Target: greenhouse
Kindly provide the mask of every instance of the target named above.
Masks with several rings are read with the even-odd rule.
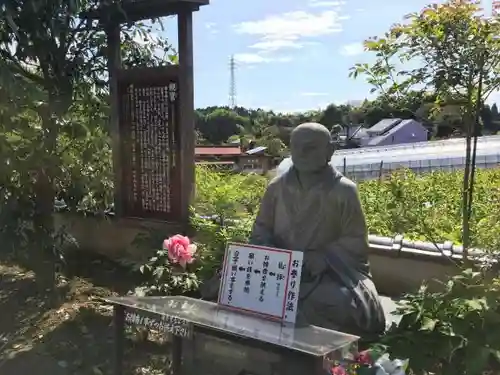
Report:
[[[332,164],[340,171],[350,178],[356,180],[362,180],[375,178],[401,168],[408,168],[417,173],[421,173],[439,170],[445,170],[449,171],[463,169],[465,165],[465,138],[453,139],[378,147],[343,150],[337,151],[332,158]],[[476,164],[480,168],[490,168],[500,166],[500,136],[486,136],[478,138]],[[287,158],[280,163],[277,169],[277,174],[281,174],[291,166],[291,159]]]

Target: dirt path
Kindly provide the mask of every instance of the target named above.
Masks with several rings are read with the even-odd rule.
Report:
[[[99,297],[125,293],[127,285],[118,281],[126,276],[117,273],[113,266],[107,267],[85,266],[85,270],[100,268],[100,276],[92,278],[83,276],[62,279],[57,283],[61,302],[58,306],[50,307],[48,293],[38,291],[34,273],[15,265],[0,263],[0,374],[5,375],[93,375],[110,374],[113,349],[111,318],[111,308],[100,303]],[[159,374],[165,365],[166,347],[153,343],[139,342],[133,339],[127,342],[127,353],[126,374]],[[115,284],[112,288],[104,284]]]

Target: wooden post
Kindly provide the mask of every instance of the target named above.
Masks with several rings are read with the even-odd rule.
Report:
[[[113,375],[123,375],[124,348],[125,334],[124,336],[125,324],[125,310],[123,306],[119,305],[114,305],[113,310],[114,311],[113,316],[114,343],[113,370]]]
[[[171,348],[171,371],[167,371],[166,375],[168,374],[175,375],[182,375],[184,372],[182,368],[183,346],[183,340],[180,336],[172,336]]]
[[[106,31],[108,43],[108,63],[110,99],[110,130],[112,146],[112,151],[114,182],[114,211],[116,216],[119,217],[122,215],[122,174],[121,151],[119,115],[119,107],[118,86],[117,71],[122,68],[120,33],[120,28],[118,24],[113,24],[106,27]]]
[[[189,207],[194,190],[195,168],[194,164],[195,142],[194,92],[193,77],[193,46],[192,23],[192,11],[189,9],[183,9],[178,14],[178,35],[180,74],[179,83],[180,117],[179,115],[180,138],[181,182],[180,195],[181,193],[181,221],[186,224],[189,222]]]

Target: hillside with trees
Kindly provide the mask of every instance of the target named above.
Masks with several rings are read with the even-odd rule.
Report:
[[[242,107],[231,108],[220,106],[201,108],[196,111],[196,118],[197,140],[199,144],[207,144],[219,145],[238,138],[245,143],[251,140],[258,146],[267,146],[272,153],[278,155],[288,143],[291,129],[304,122],[312,121],[322,123],[330,129],[339,124],[344,127],[361,124],[368,128],[384,118],[390,118],[417,119],[432,131],[433,138],[438,139],[464,135],[460,107],[453,104],[445,105],[439,113],[433,113],[435,97],[414,91],[395,102],[387,100],[382,96],[372,101],[365,100],[360,107],[331,104],[324,109],[299,113],[282,113],[260,109],[250,109]],[[491,105],[483,104],[481,113],[482,134],[496,134],[500,129],[500,115],[496,104]]]

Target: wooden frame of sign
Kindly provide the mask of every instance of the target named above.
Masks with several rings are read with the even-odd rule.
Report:
[[[194,190],[194,151],[195,147],[194,116],[193,48],[192,13],[209,4],[209,0],[101,0],[97,7],[81,12],[80,17],[91,23],[95,22],[106,31],[110,97],[110,130],[112,143],[114,178],[114,209],[116,217],[155,220],[182,224],[186,229],[189,225],[189,208]],[[141,67],[124,70],[121,55],[120,29],[122,24],[163,17],[176,14],[177,20],[179,65],[157,68]]]

